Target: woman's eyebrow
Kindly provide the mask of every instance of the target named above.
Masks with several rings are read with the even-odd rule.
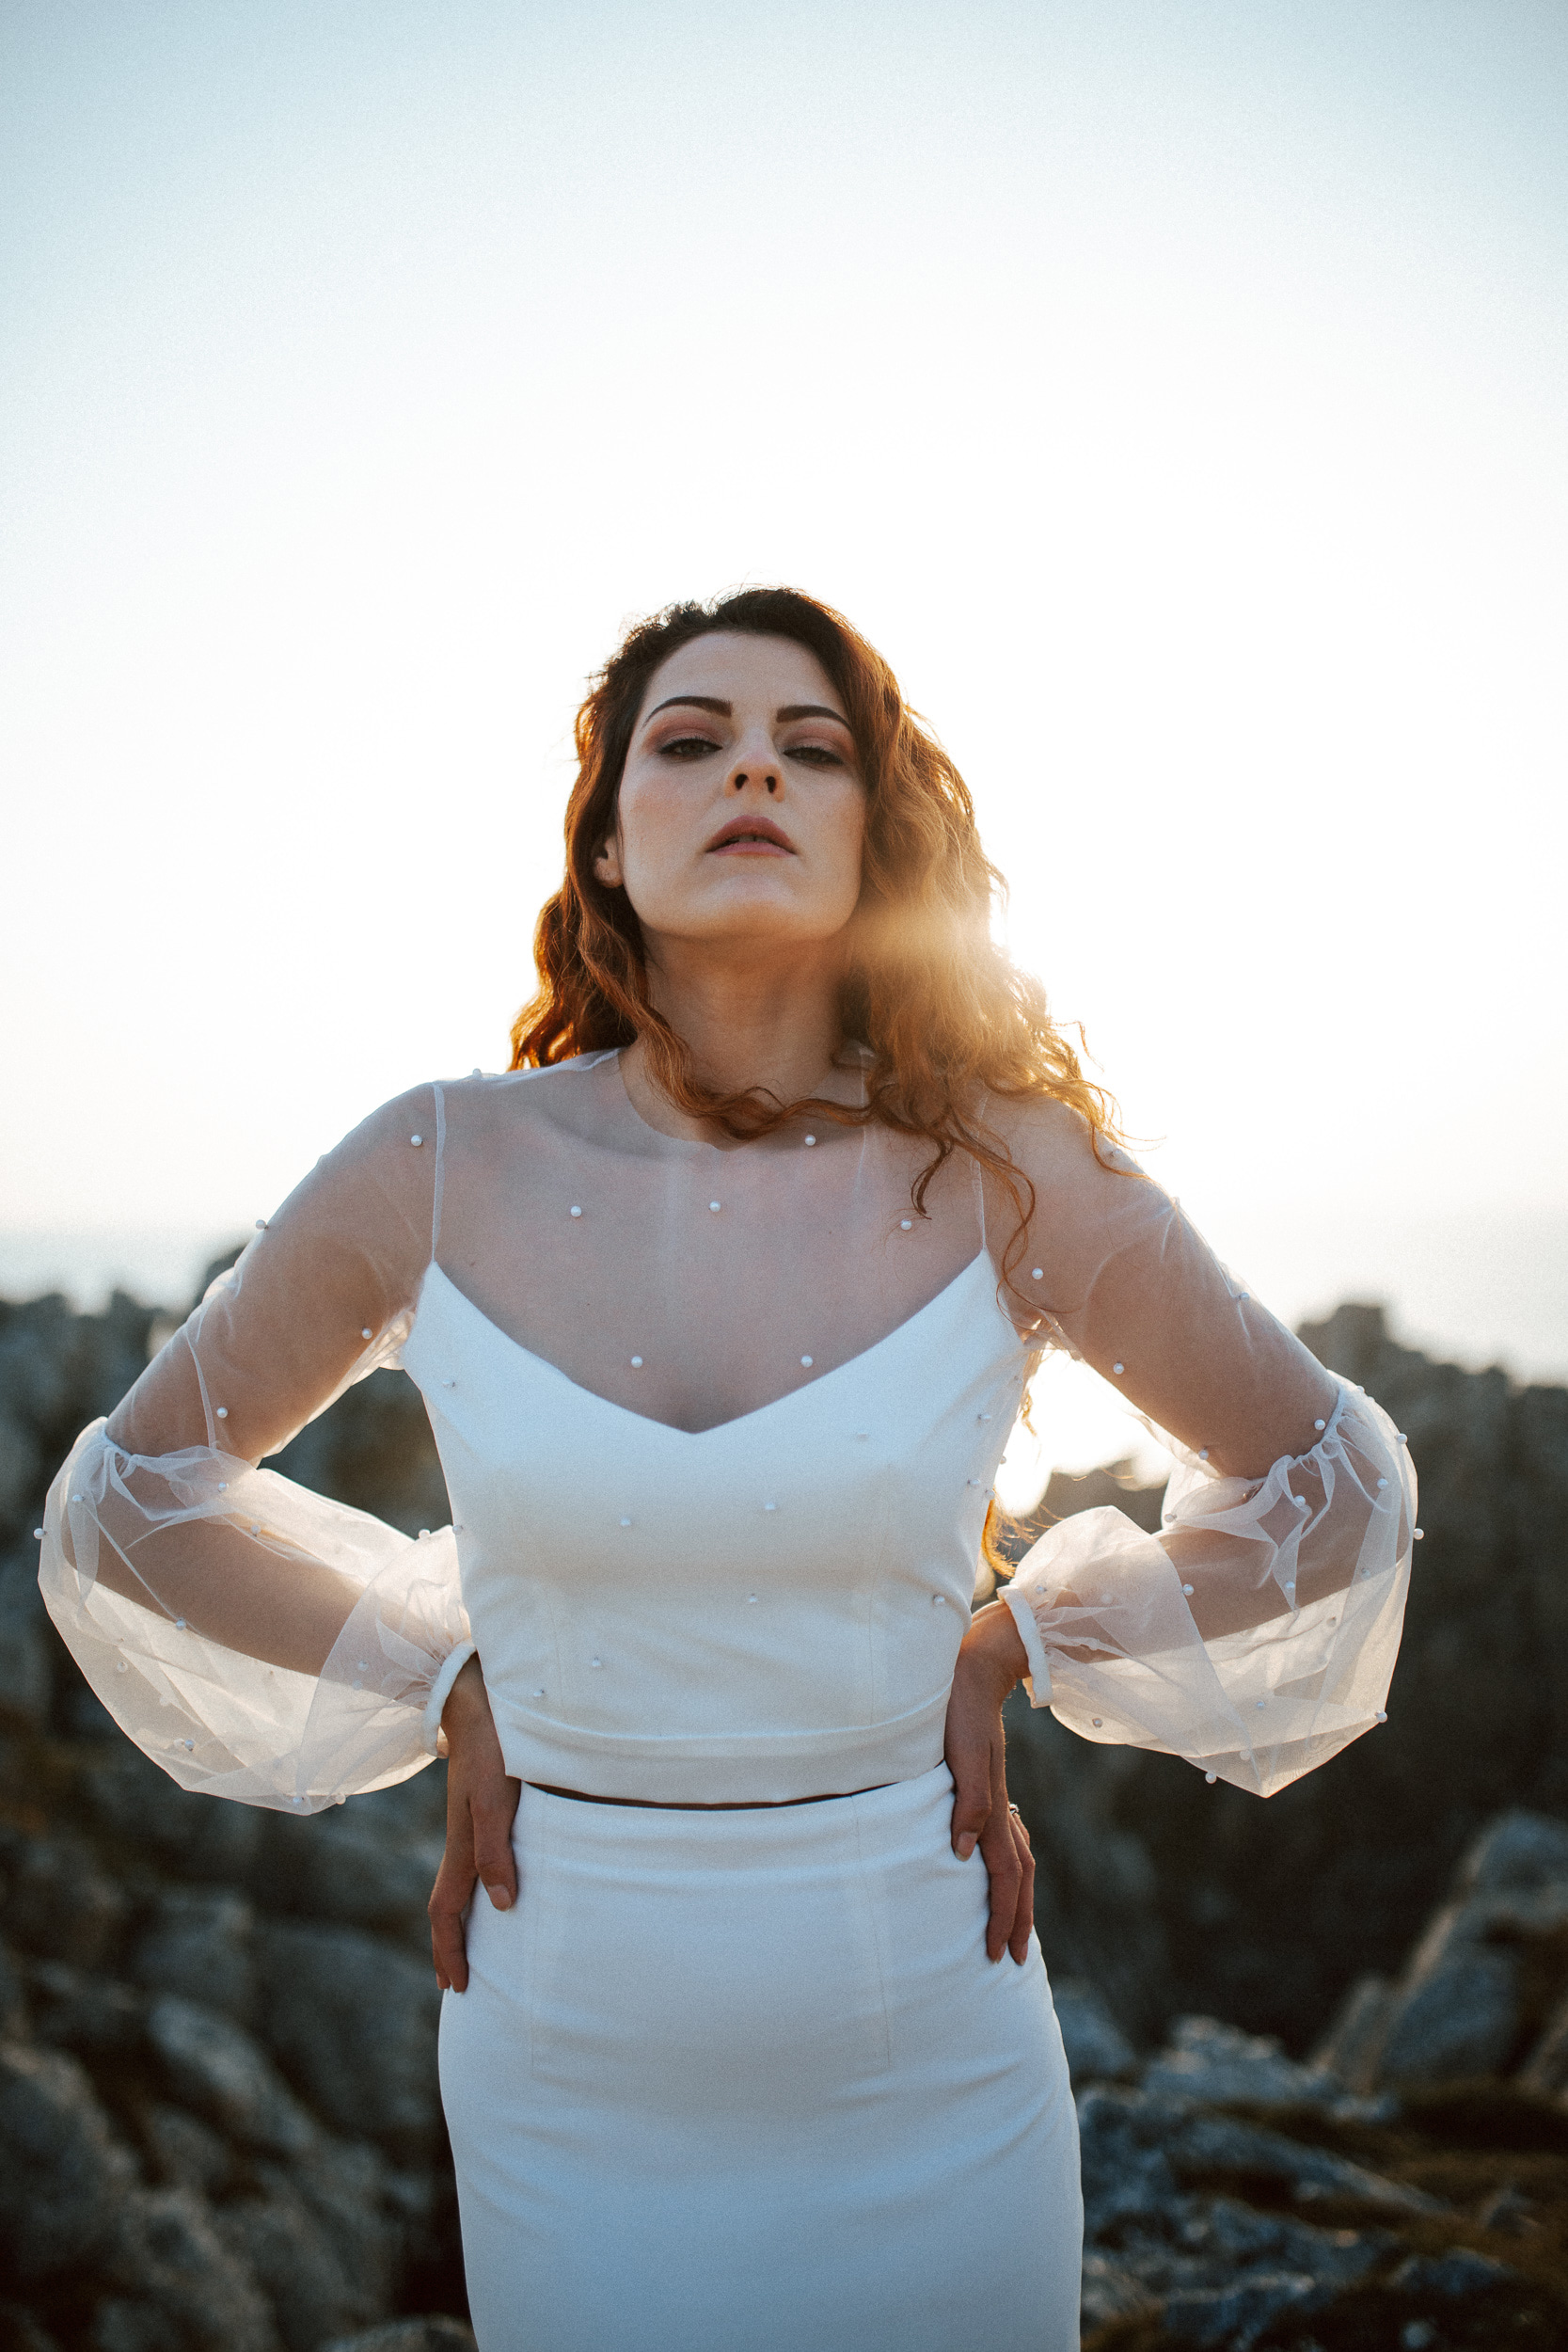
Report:
[[[697,694],[669,697],[648,713],[648,723],[662,710],[674,707],[695,707],[728,718],[733,715],[733,705],[727,700]],[[849,723],[843,714],[824,706],[801,704],[781,707],[775,714],[775,723],[786,723],[814,716],[827,718],[847,728]]]
[[[776,723],[784,723],[814,716],[826,717],[847,728],[849,723],[842,714],[827,707],[802,704],[784,707],[776,712]]]
[[[670,697],[648,714],[650,719],[663,709],[673,707],[693,707],[729,718],[734,711],[730,702],[717,698],[694,694]]]

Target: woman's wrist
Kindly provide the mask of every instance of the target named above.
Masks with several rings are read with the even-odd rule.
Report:
[[[469,1656],[459,1670],[447,1695],[441,1716],[441,1727],[449,1735],[465,1722],[482,1713],[489,1715],[488,1699],[479,1658],[476,1653]]]
[[[969,1668],[994,1678],[1000,1699],[1029,1673],[1029,1659],[1010,1608],[1000,1600],[991,1602],[974,1614],[960,1647],[960,1661]]]

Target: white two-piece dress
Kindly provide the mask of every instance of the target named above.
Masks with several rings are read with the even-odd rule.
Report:
[[[1041,1959],[987,1961],[985,1866],[953,1854],[942,1725],[996,1470],[1040,1347],[1072,1346],[1181,1441],[1159,1535],[1101,1510],[1053,1528],[1005,1590],[1030,1658],[1032,1696],[1087,1740],[1153,1747],[1264,1795],[1328,1757],[1380,1717],[1400,1634],[1416,1495],[1406,1449],[1376,1405],[1318,1363],[1229,1279],[1168,1197],[1056,1104],[1004,1106],[1029,1221],[959,1153],[912,1200],[929,1147],[883,1126],[800,1121],[746,1145],[672,1138],[638,1116],[614,1055],[414,1091],[377,1113],[316,1167],[104,1423],[84,1432],[48,1501],[41,1580],[52,1614],[97,1692],[137,1743],[186,1788],[306,1813],[408,1776],[438,1751],[440,1710],[458,1667],[477,1646],[508,1770],[519,1778],[517,1907],[468,1914],[469,1989],[445,1997],[440,2055],[476,2335],[488,2352],[1064,2352],[1076,2343],[1081,2212],[1073,2106]],[[449,1486],[453,1527],[415,1540],[256,1467],[356,1377],[400,1361],[425,1396]]]

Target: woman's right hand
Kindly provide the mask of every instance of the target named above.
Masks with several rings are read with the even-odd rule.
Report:
[[[436,1977],[441,1991],[465,1992],[469,1981],[462,1918],[481,1880],[495,1909],[508,1910],[516,1899],[517,1883],[511,1834],[520,1794],[520,1780],[507,1775],[477,1655],[461,1668],[443,1709],[442,1724],[448,1749],[446,1847],[428,1907]]]

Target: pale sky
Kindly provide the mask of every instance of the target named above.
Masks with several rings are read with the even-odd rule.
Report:
[[[1258,1202],[1497,1220],[1565,1206],[1562,673],[1568,636],[1568,11],[1556,0],[1074,0],[1074,5],[501,5],[499,0],[8,0],[0,15],[0,468],[7,549],[0,596],[0,751],[6,791],[1,1226],[244,1229],[377,1100],[425,1076],[503,1064],[538,904],[557,880],[572,709],[627,615],[745,580],[790,580],[841,606],[880,646],[963,768],[1011,892],[1010,943],[1087,1035],[1150,1165],[1211,1227]]]

